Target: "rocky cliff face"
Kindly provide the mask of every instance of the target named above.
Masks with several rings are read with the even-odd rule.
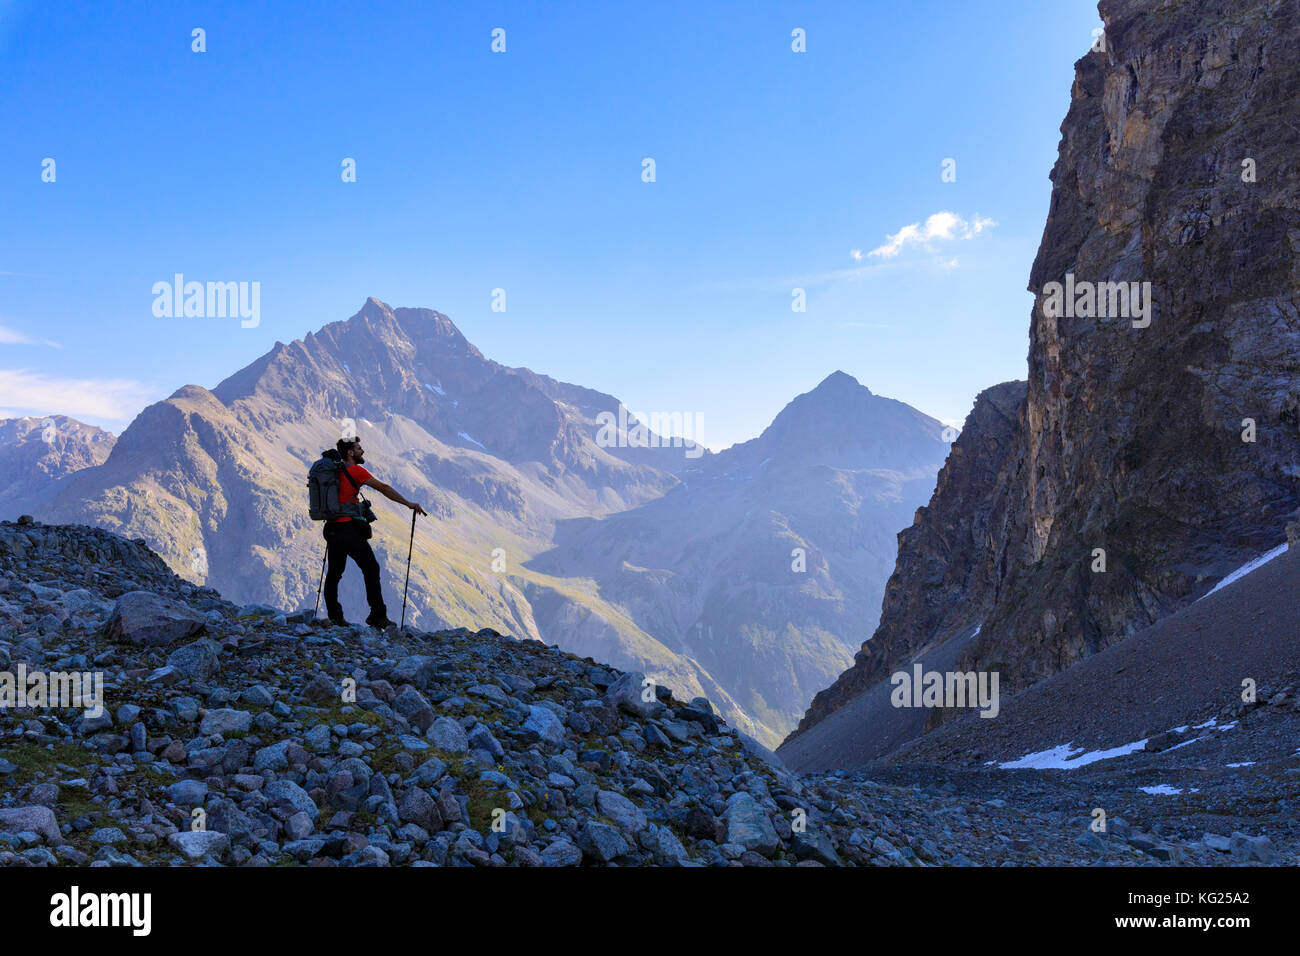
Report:
[[[1038,298],[1031,324],[1025,458],[1019,486],[1024,506],[1012,530],[1011,554],[996,606],[969,658],[979,666],[1006,668],[1014,686],[1051,674],[1164,616],[1242,562],[1284,540],[1287,516],[1296,508],[1300,419],[1300,130],[1293,124],[1300,81],[1294,63],[1300,16],[1295,4],[1103,0],[1107,50],[1081,59],[1063,134],[1048,221],[1029,285]],[[1150,282],[1150,325],[1118,318],[1054,317],[1045,305],[1049,282],[1065,283],[1068,274],[1076,282]],[[1106,551],[1106,572],[1093,572],[1095,548]]]
[[[1037,297],[1031,320],[1028,387],[1021,415],[1023,436],[994,481],[977,475],[967,492],[937,493],[926,520],[949,542],[964,536],[972,516],[997,516],[995,541],[970,542],[974,555],[943,554],[938,545],[912,550],[926,535],[915,527],[902,543],[894,583],[944,581],[938,603],[898,602],[855,665],[805,720],[804,730],[909,649],[943,637],[959,623],[983,625],[961,665],[1001,671],[1004,692],[1029,685],[1165,616],[1233,568],[1282,541],[1297,498],[1300,444],[1300,128],[1294,122],[1300,83],[1293,52],[1300,37],[1300,9],[1283,2],[1102,0],[1106,47],[1080,59],[1056,164],[1049,217],[1028,286]],[[1117,285],[1134,294],[1127,313]]]

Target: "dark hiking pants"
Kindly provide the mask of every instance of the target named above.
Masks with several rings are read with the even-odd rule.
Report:
[[[369,543],[360,532],[360,522],[354,520],[349,522],[327,523],[323,531],[327,546],[327,570],[324,585],[324,596],[328,617],[332,620],[339,621],[344,619],[342,607],[338,599],[338,584],[344,572],[347,559],[351,558],[362,571],[370,612],[367,621],[383,621],[387,616],[381,589],[380,568]]]

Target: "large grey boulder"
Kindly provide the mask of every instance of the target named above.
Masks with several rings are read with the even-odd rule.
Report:
[[[653,685],[646,685],[645,675],[639,672],[628,672],[621,675],[609,688],[606,693],[606,699],[613,706],[628,713],[644,718],[655,716],[665,708],[657,699]]]
[[[121,595],[114,604],[112,612],[105,626],[105,635],[108,639],[124,643],[148,646],[166,646],[185,639],[199,632],[207,622],[205,616],[181,603],[148,591],[132,591]]]
[[[739,845],[765,856],[771,856],[780,845],[779,839],[766,811],[749,793],[741,791],[734,794],[728,799],[724,816],[727,826],[727,842]]]
[[[53,811],[48,807],[37,805],[0,809],[0,832],[14,833],[33,832],[43,836],[47,842],[57,845],[64,842]]]

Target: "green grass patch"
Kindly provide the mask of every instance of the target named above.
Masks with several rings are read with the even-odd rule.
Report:
[[[6,747],[4,752],[7,759],[20,769],[13,775],[13,784],[21,786],[31,782],[43,780],[47,776],[64,776],[57,768],[58,763],[81,769],[93,765],[98,766],[95,752],[74,744],[56,743],[50,746],[29,742],[25,742]]]
[[[337,724],[348,726],[355,723],[363,723],[377,727],[382,727],[384,722],[382,718],[373,712],[360,707],[354,704],[345,704],[341,701],[333,704],[328,708],[311,708],[317,712],[310,715],[314,720],[308,725],[304,719],[304,724],[309,728],[324,723],[331,727]],[[345,713],[343,707],[353,708]]]

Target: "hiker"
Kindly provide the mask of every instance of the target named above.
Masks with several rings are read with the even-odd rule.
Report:
[[[351,440],[339,439],[337,446],[338,461],[344,466],[339,470],[338,498],[341,508],[359,513],[357,517],[346,515],[327,519],[323,532],[326,541],[327,571],[324,584],[324,594],[328,618],[335,625],[347,625],[337,594],[339,582],[344,572],[347,558],[351,557],[363,573],[370,612],[365,623],[377,629],[384,629],[394,624],[388,618],[381,590],[380,569],[368,540],[370,536],[369,521],[359,515],[368,513],[369,505],[365,501],[359,510],[356,505],[361,486],[368,486],[391,500],[409,508],[418,515],[427,515],[422,506],[408,500],[390,486],[376,479],[364,467],[364,450],[358,437]]]

